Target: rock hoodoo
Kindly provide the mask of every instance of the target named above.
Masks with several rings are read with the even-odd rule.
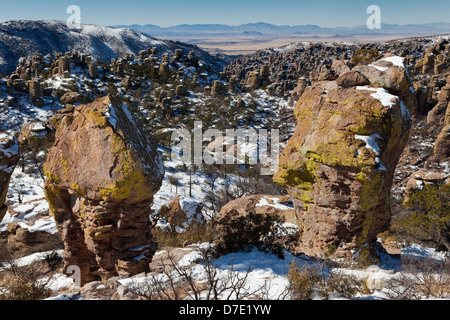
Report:
[[[132,116],[127,107],[116,98],[108,96],[96,100],[90,104],[80,106],[62,119],[56,133],[55,143],[50,150],[44,166],[44,171],[46,176],[45,191],[48,202],[65,246],[65,250],[63,256],[66,268],[71,265],[79,266],[81,273],[81,282],[86,283],[99,277],[106,278],[118,275],[130,275],[146,271],[155,251],[150,230],[149,216],[154,195],[161,186],[164,173],[162,158],[153,139],[143,130],[137,119]]]
[[[307,88],[295,107],[297,126],[294,133],[280,157],[278,172],[274,175],[274,181],[285,187],[293,201],[300,231],[300,250],[307,254],[320,257],[331,255],[336,257],[349,256],[354,257],[361,253],[363,248],[374,249],[377,234],[389,228],[390,218],[389,196],[395,167],[408,140],[411,123],[410,108],[415,108],[409,81],[409,77],[400,57],[392,57],[383,59],[363,68],[355,68],[340,75],[346,77],[345,81],[320,81]],[[374,253],[373,249],[365,252]]]
[[[4,133],[0,133],[0,223],[5,216],[7,209],[5,202],[6,198],[10,180],[12,174],[17,163],[19,159],[19,149],[17,139],[14,138]]]

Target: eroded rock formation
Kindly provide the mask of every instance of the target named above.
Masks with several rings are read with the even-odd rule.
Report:
[[[14,138],[4,133],[0,133],[0,223],[5,215],[7,211],[7,207],[5,204],[5,202],[8,190],[10,179],[16,165],[19,159],[19,149],[17,139]]]
[[[343,73],[340,77],[346,76],[345,81],[320,81],[307,88],[297,104],[294,112],[297,119],[297,126],[295,132],[280,157],[279,168],[273,180],[285,188],[293,200],[298,223],[301,230],[301,251],[310,255],[322,257],[329,255],[340,256],[356,256],[361,253],[363,248],[373,249],[377,234],[388,229],[390,221],[390,210],[389,201],[394,171],[400,155],[408,140],[411,121],[410,109],[415,108],[413,94],[410,90],[409,77],[400,57],[391,57],[376,62],[372,65],[357,68]],[[373,254],[374,250],[364,251]]]
[[[142,125],[131,114],[127,107],[115,98],[109,96],[99,99],[90,104],[80,106],[63,118],[57,130],[55,144],[50,150],[44,166],[44,171],[46,176],[45,191],[48,202],[65,246],[64,257],[65,267],[72,265],[80,267],[82,284],[98,278],[107,278],[118,275],[128,275],[148,271],[148,266],[155,251],[152,240],[149,218],[154,195],[160,188],[164,174],[162,158],[153,139],[142,129]]]

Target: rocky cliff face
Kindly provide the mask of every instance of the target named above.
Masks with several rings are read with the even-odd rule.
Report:
[[[65,266],[75,265],[81,268],[82,283],[88,282],[100,276],[106,278],[117,275],[128,275],[146,271],[155,251],[152,241],[149,218],[153,197],[160,187],[164,174],[162,159],[154,141],[142,128],[137,119],[133,118],[127,107],[111,96],[98,99],[91,104],[78,106],[73,114],[63,118],[57,130],[55,144],[50,150],[44,166],[44,171],[46,176],[45,191],[48,202],[65,246],[64,258]]]
[[[19,150],[17,140],[10,136],[4,133],[0,133],[0,222],[1,222],[7,210],[5,203],[7,193],[11,176],[17,163],[19,159]]]
[[[411,119],[410,110],[415,108],[414,100],[411,96],[409,77],[401,57],[390,57],[363,68],[355,68],[349,72],[344,70],[335,81],[319,81],[307,88],[297,104],[294,112],[297,119],[297,126],[294,134],[280,157],[279,168],[273,180],[283,186],[292,197],[299,226],[302,232],[300,250],[309,255],[322,257],[329,255],[339,256],[358,255],[363,248],[371,249],[375,243],[377,234],[389,228],[390,216],[389,200],[394,170],[402,151],[408,140]]]

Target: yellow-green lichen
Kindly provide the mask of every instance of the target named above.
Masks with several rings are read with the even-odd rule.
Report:
[[[103,128],[107,127],[108,123],[108,120],[106,116],[100,112],[92,109],[89,109],[87,112],[87,119],[90,120],[98,126],[102,128]]]
[[[149,184],[144,172],[138,165],[132,156],[130,148],[127,148],[123,140],[117,134],[113,134],[112,137],[111,147],[118,157],[117,164],[118,164],[112,173],[115,177],[115,181],[106,185],[98,190],[100,195],[104,200],[110,199],[121,200],[132,199],[135,201],[142,201],[149,198]]]
[[[373,216],[368,216],[363,222],[363,224],[361,234],[357,240],[357,244],[360,246],[361,246],[366,243],[372,224],[373,220]]]
[[[57,217],[59,205],[58,204],[58,196],[60,192],[60,188],[56,185],[52,183],[47,183],[44,189],[44,193],[46,197],[49,207],[50,212],[55,219]]]
[[[71,189],[75,191],[78,195],[82,196],[86,195],[85,194],[83,190],[78,184],[77,182],[74,182],[71,187]]]
[[[379,204],[384,192],[383,184],[382,173],[365,174],[361,172],[357,175],[357,179],[362,183],[362,187],[360,193],[360,204],[362,212],[368,212]]]

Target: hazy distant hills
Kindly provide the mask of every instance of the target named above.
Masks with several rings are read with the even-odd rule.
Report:
[[[382,24],[379,30],[369,30],[366,25],[351,27],[340,27],[332,28],[322,27],[315,25],[297,25],[293,26],[283,25],[279,26],[266,23],[251,23],[233,26],[222,24],[195,24],[189,25],[185,24],[168,27],[160,27],[152,24],[140,25],[129,25],[111,26],[115,28],[130,28],[154,36],[172,36],[189,35],[236,34],[267,35],[271,35],[282,34],[286,35],[299,34],[336,34],[344,36],[355,35],[418,35],[416,36],[446,34],[450,33],[450,23],[442,22],[435,23],[402,25],[394,24]]]

